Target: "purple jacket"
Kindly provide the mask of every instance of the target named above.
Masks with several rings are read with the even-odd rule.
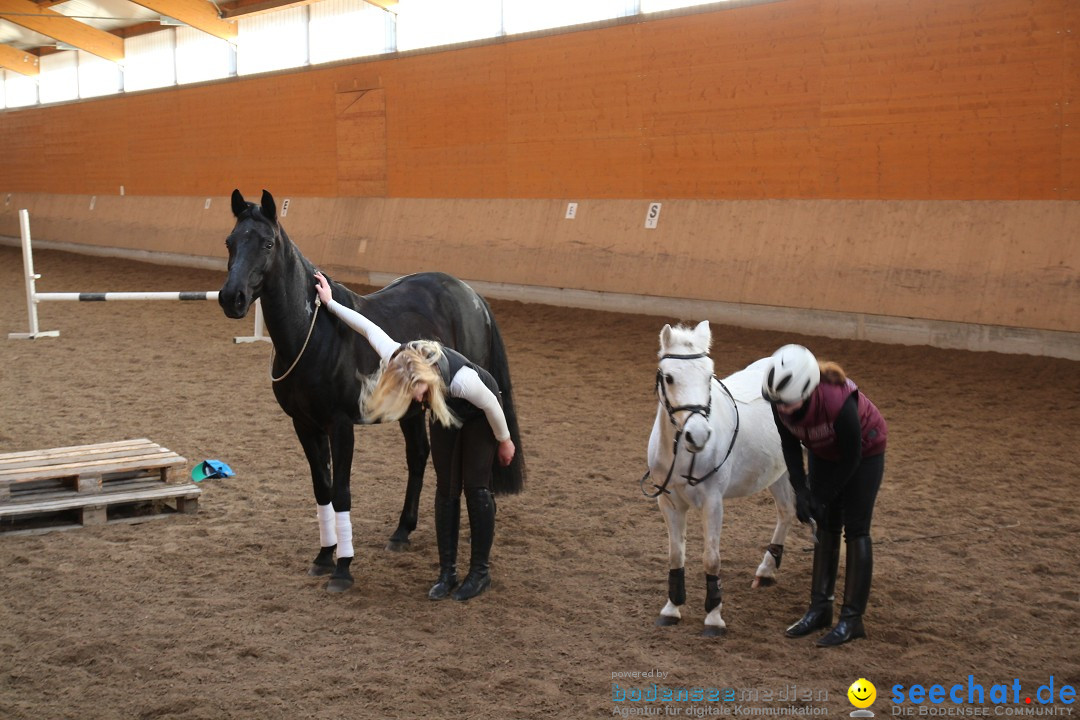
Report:
[[[808,399],[808,406],[802,418],[796,421],[790,416],[778,411],[778,416],[786,428],[815,455],[824,460],[836,462],[841,460],[840,449],[836,441],[835,423],[839,412],[844,403],[852,393],[857,393],[857,407],[861,427],[862,457],[884,453],[886,447],[887,425],[875,405],[859,391],[854,382],[849,379],[842,385],[835,385],[822,381]]]

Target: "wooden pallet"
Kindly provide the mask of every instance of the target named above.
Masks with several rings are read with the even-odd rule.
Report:
[[[185,458],[146,439],[137,439],[99,444],[0,454],[0,534],[44,532],[112,522],[136,522],[165,516],[168,512],[195,513],[201,489],[192,482],[169,482],[170,471],[183,468],[187,462]]]

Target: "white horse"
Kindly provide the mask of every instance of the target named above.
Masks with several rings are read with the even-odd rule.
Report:
[[[789,481],[778,434],[769,405],[760,395],[766,357],[720,381],[715,378],[713,361],[710,357],[711,333],[707,320],[693,328],[665,325],[660,335],[659,365],[655,382],[659,404],[648,446],[649,471],[642,483],[647,496],[657,498],[669,535],[669,569],[668,600],[655,623],[661,626],[677,624],[681,618],[680,608],[685,604],[685,543],[687,512],[691,505],[702,512],[705,544],[703,558],[706,577],[704,636],[720,636],[727,627],[721,615],[722,602],[719,548],[725,498],[749,496],[767,487],[773,495],[778,518],[769,546],[757,570],[753,587],[773,584],[781,560],[784,540],[796,515],[794,491]],[[653,493],[645,490],[645,480],[651,476]]]

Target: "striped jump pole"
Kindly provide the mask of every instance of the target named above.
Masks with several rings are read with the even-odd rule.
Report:
[[[113,292],[81,293],[35,293],[34,297],[38,302],[55,301],[77,301],[81,302],[94,301],[133,301],[156,300],[179,301],[193,301],[216,300],[219,295],[218,291],[198,292]]]
[[[73,292],[63,293],[40,293],[36,291],[36,280],[42,277],[34,272],[29,224],[29,215],[27,209],[20,209],[19,216],[29,322],[29,333],[9,333],[9,339],[33,339],[41,337],[57,337],[60,331],[40,331],[36,306],[41,302],[70,301],[84,302],[107,301],[200,301],[217,300],[219,291],[179,292],[106,292],[84,293]],[[255,332],[253,336],[245,338],[235,338],[236,343],[270,339],[263,332],[261,305],[257,305]]]

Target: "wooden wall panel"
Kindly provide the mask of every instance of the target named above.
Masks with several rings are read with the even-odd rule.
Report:
[[[566,220],[563,200],[319,198],[293,198],[282,224],[308,257],[345,279],[365,281],[371,272],[399,274],[436,269],[479,281],[651,296],[1080,333],[1080,295],[1075,268],[1080,267],[1080,245],[1075,242],[1075,228],[1080,226],[1080,202],[1044,202],[749,200],[664,202],[657,229],[644,229],[647,202],[636,200],[588,200],[580,202],[576,219]],[[17,208],[29,208],[34,239],[225,259],[223,240],[233,225],[227,197],[215,197],[207,210],[203,198],[99,197],[91,211],[88,196],[25,193],[0,206],[0,235],[18,235]],[[288,195],[276,194],[279,208]]]
[[[642,108],[644,89],[639,25],[612,28],[596,36],[593,42],[582,42],[582,33],[555,35],[527,43],[508,43],[506,92],[508,185],[507,194],[516,197],[549,197],[553,194],[583,197],[633,197],[643,194],[640,169],[641,158]]]
[[[505,47],[495,45],[448,52],[435,57],[426,55],[403,58],[390,66],[387,95],[388,191],[391,196],[416,197],[446,196],[499,197],[506,195],[506,168]]]
[[[641,107],[645,87],[640,25],[611,28],[594,37],[595,42],[582,42],[582,33],[573,33],[542,38],[526,43],[507,43],[507,91],[508,141],[514,144],[548,142],[566,138],[603,139],[618,137],[639,137],[641,133]]]
[[[783,128],[799,131],[819,125],[821,91],[822,14],[817,2],[788,2],[750,6],[718,14],[705,23],[701,15],[686,16],[644,26],[643,116],[648,134],[653,137],[735,133],[744,133],[751,129],[773,131]]]
[[[1060,122],[1063,4],[1058,0],[958,0],[854,3],[847,0],[823,1],[824,29],[821,150],[824,193],[836,197],[1036,198],[1056,196],[1059,186]]]
[[[701,22],[698,16],[681,17],[649,28],[647,35],[647,75],[644,84],[649,90],[643,110],[647,147],[642,159],[646,190],[654,197],[740,198],[809,197],[819,195],[818,140],[816,134],[820,113],[820,53],[822,30],[817,2],[767,4],[740,9],[738,16],[727,15],[728,22]]]
[[[781,0],[544,35],[60,105],[0,112],[0,193],[33,194],[35,225],[58,240],[216,257],[232,221],[226,198],[234,187],[255,198],[263,187],[294,202],[286,226],[298,229],[318,261],[349,275],[435,268],[495,282],[1079,332],[1076,231],[1080,196],[1080,4],[1072,0]],[[361,125],[341,126],[338,102],[348,93],[381,87],[385,126],[373,105]],[[643,229],[646,201],[665,201],[659,229]],[[17,234],[12,205],[0,210],[0,234]],[[566,201],[580,202],[578,219],[563,220]],[[97,194],[97,210],[83,207]]]
[[[1020,121],[982,120],[973,119],[956,122],[850,126],[822,128],[818,140],[822,195],[839,198],[889,198],[986,199],[988,178],[996,178],[994,195],[1004,198],[1035,199],[1057,196],[1059,186],[1058,153],[1046,140],[1047,131],[1057,136],[1057,129],[1036,126]]]
[[[350,196],[385,196],[387,187],[386,124],[385,91],[379,88],[335,93],[337,177],[337,189],[339,194]]]
[[[126,192],[157,195],[217,195],[236,185],[268,185],[308,196],[471,197],[717,198],[1054,199],[1080,196],[1080,131],[1076,126],[1078,11],[1073,0],[782,0],[579,31],[161,90],[59,106],[0,111],[0,188],[80,193]],[[338,92],[383,87],[386,101],[386,186],[339,183],[336,102]]]
[[[826,0],[823,7],[824,49],[823,122],[829,124],[921,122],[1050,114],[1059,96],[1063,9],[1061,0],[959,0],[876,2],[855,3],[848,0]]]
[[[745,131],[651,138],[645,152],[644,183],[653,198],[792,198],[821,196],[818,158],[819,134],[811,130],[763,130],[749,129]],[[800,162],[800,172],[791,173],[791,162]]]
[[[1070,199],[1080,199],[1080,2],[1065,3],[1063,27],[1067,28],[1061,37],[1064,58],[1062,71],[1063,93],[1061,122],[1062,132],[1060,197]]]
[[[239,169],[241,182],[269,188],[288,188],[289,192],[321,196],[336,194],[336,146],[334,93],[331,76],[321,73],[300,73],[280,76],[270,76],[237,82],[233,94],[228,100],[233,107],[235,137],[242,164]]]
[[[223,257],[225,238],[233,224],[227,197],[212,198],[210,208],[205,207],[206,199],[171,196],[153,198],[112,195],[13,194],[12,201],[0,207],[0,235],[19,237],[18,210],[25,208],[29,210],[31,234],[34,241],[49,241],[153,253],[168,253],[197,257]],[[148,290],[153,288],[73,288],[69,291]]]
[[[643,180],[638,168],[643,149],[639,140],[631,138],[583,139],[568,138],[544,143],[523,143],[510,145],[508,149],[508,193],[515,197],[537,198],[550,197],[556,189],[559,195],[571,198],[611,198],[641,196],[645,193]]]

